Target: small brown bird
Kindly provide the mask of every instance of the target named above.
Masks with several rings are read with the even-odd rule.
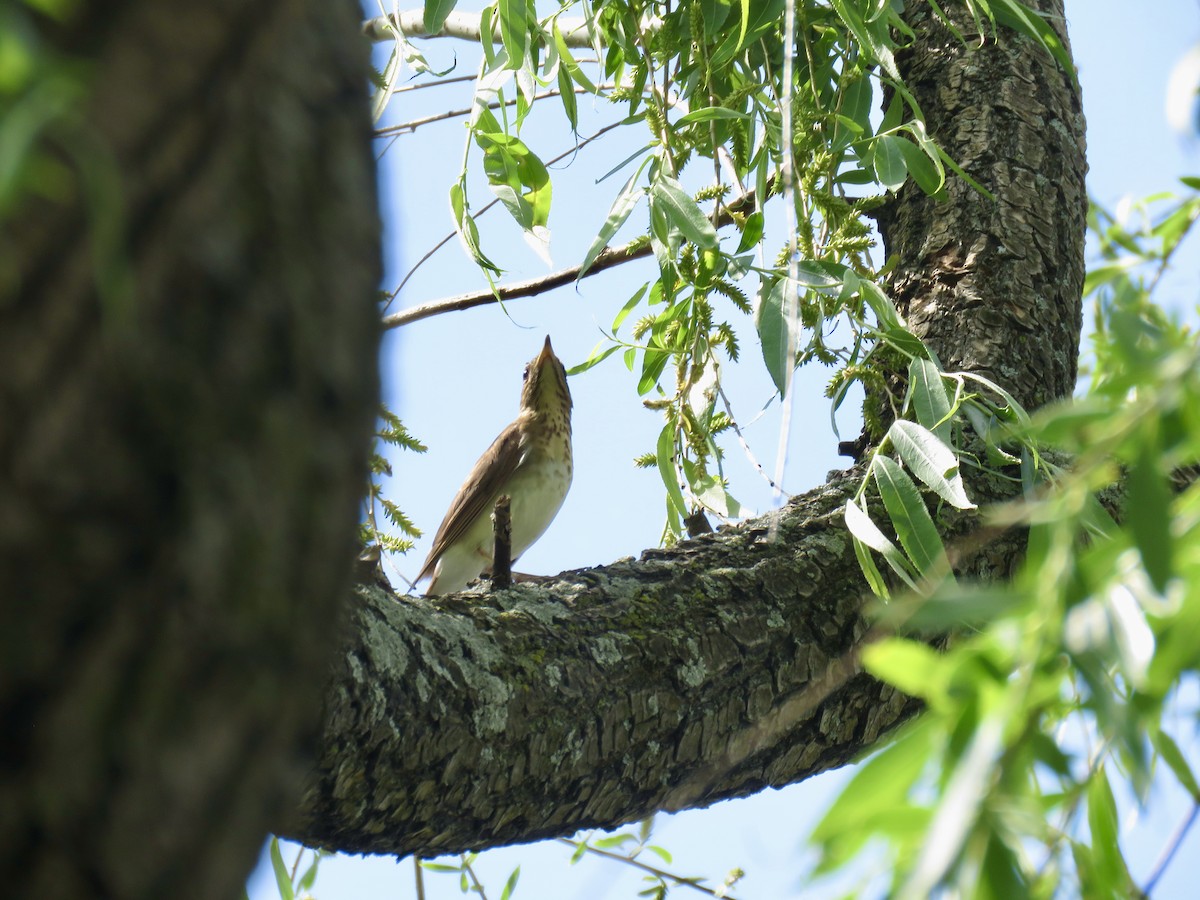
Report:
[[[502,493],[511,497],[511,556],[514,560],[542,535],[561,507],[572,480],[571,415],[572,403],[563,364],[554,354],[548,336],[540,353],[525,367],[520,413],[483,454],[456,495],[438,531],[429,554],[416,581],[431,577],[428,596],[458,591],[492,565],[494,547],[491,512]]]

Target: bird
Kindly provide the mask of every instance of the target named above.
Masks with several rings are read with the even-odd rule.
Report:
[[[436,534],[433,544],[416,581],[429,577],[428,597],[459,591],[491,566],[494,553],[494,540],[491,514],[498,498],[508,494],[511,504],[511,557],[514,561],[545,532],[564,502],[572,479],[571,417],[572,401],[562,362],[557,358],[548,335],[539,354],[525,366],[519,414],[500,434],[477,462],[456,494]]]

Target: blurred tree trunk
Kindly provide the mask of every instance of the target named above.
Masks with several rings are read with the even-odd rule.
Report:
[[[86,173],[67,194],[32,201],[0,235],[0,591],[0,706],[5,726],[0,804],[5,886],[16,896],[233,897],[268,823],[307,841],[350,850],[434,853],[531,839],[741,795],[841,764],[914,710],[911,702],[859,673],[863,591],[839,512],[851,482],[837,477],[775,516],[631,561],[479,599],[401,600],[369,587],[354,597],[351,630],[326,687],[326,718],[304,799],[285,816],[326,660],[351,555],[355,503],[373,411],[378,252],[356,7],[316,0],[171,6],[141,2],[84,5],[82,21],[52,34],[56,45],[91,64],[91,94],[70,138],[88,149]],[[993,203],[952,182],[949,204],[931,204],[909,186],[880,219],[890,250],[901,255],[893,290],[946,364],[985,371],[1033,405],[1071,392],[1078,338],[1084,206],[1083,125],[1076,88],[1040,51],[1012,37],[972,50],[922,19],[916,43],[901,58],[936,139],[999,197]],[[1004,578],[1021,552],[1016,539],[958,555],[960,571]],[[124,206],[119,221],[94,199],[114,179]],[[948,540],[970,532],[971,517],[940,515]],[[972,484],[982,501],[1002,494],[1001,484]],[[1042,4],[1061,21],[1061,1]]]
[[[63,78],[79,73],[84,96],[41,134],[43,178],[0,227],[0,849],[3,892],[11,897],[234,897],[255,860],[268,824],[294,798],[350,576],[357,512],[376,404],[378,228],[366,98],[366,55],[356,3],[314,0],[180,4],[85,1],[68,24],[38,26]]]

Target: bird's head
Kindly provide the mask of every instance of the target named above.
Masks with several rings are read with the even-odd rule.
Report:
[[[541,352],[527,364],[523,377],[521,409],[569,418],[572,405],[570,393],[567,383],[565,367],[553,351],[548,335]]]

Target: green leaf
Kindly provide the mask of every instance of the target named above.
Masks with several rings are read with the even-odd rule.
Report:
[[[889,540],[864,511],[851,499],[847,499],[844,515],[848,530],[857,541],[881,554],[889,565],[911,588],[916,589],[911,569],[897,547]],[[874,591],[881,596],[886,596],[886,592]],[[870,572],[863,571],[870,579]]]
[[[879,182],[890,191],[898,191],[907,179],[908,171],[901,144],[907,143],[901,138],[891,135],[881,135],[875,139],[873,153],[873,166]]]
[[[641,167],[631,176],[615,199],[607,217],[598,234],[585,255],[576,280],[581,279],[622,226],[645,192],[643,188],[636,187],[636,182],[642,172]]]
[[[645,295],[649,287],[649,283],[644,283],[631,297],[624,305],[614,319],[611,327],[614,336],[618,330],[620,326],[629,314],[641,301]]]
[[[745,223],[736,253],[744,253],[758,244],[762,237],[764,228],[764,218],[761,211],[756,211],[747,217]]]
[[[459,236],[474,260],[481,268],[496,275],[501,274],[501,270],[483,253],[479,245],[479,239],[478,230],[473,218],[470,216],[462,181],[461,180],[450,187],[450,202]]]
[[[578,125],[578,117],[577,102],[569,72],[565,65],[560,65],[557,72],[557,80],[560,97],[564,110],[573,131],[577,131]]]
[[[656,458],[660,475],[667,490],[669,501],[683,518],[687,515],[687,506],[681,488],[675,462],[675,427],[674,422],[668,422],[660,433],[657,443],[656,452]]]
[[[939,157],[947,167],[948,167],[980,194],[992,202],[997,202],[996,196],[971,176],[939,146],[937,150]]]
[[[909,141],[897,138],[899,150],[904,160],[906,168],[923,192],[932,197],[944,197],[945,172],[935,147],[929,152]]]
[[[666,365],[670,358],[670,354],[664,350],[646,348],[644,352],[642,370],[638,385],[638,395],[644,395],[654,388]]]
[[[532,0],[498,0],[502,41],[508,57],[507,68],[519,69],[524,66],[529,53],[530,25],[535,16]]]
[[[572,55],[561,32],[556,18],[553,24],[553,39],[563,67],[565,67],[574,81],[590,93],[599,94],[599,89],[587,77]]]
[[[974,509],[975,505],[967,496],[958,468],[958,460],[953,451],[932,432],[917,423],[897,419],[889,430],[888,435],[902,459],[911,472],[943,499],[960,509]]]
[[[426,0],[424,7],[423,23],[426,34],[435,35],[440,31],[447,17],[457,4],[457,0]]]
[[[891,50],[886,43],[881,42],[865,22],[857,9],[845,0],[831,0],[831,4],[869,57],[879,63],[882,68],[889,76],[897,81],[902,80]],[[887,24],[883,22],[883,30],[886,34]]]
[[[873,822],[893,808],[905,804],[910,790],[929,763],[933,747],[934,730],[926,719],[904,727],[895,741],[857,767],[852,778],[811,833],[811,840],[825,842],[841,838],[863,843],[869,838]]]
[[[927,576],[936,571],[949,573],[948,561],[940,537],[915,485],[899,464],[881,454],[873,460],[871,467],[882,500],[903,547],[920,572]]]
[[[890,593],[884,580],[870,553],[870,548],[856,537],[852,537],[853,547],[861,569],[873,593],[883,601],[889,601]]]
[[[547,225],[552,198],[552,183],[544,164],[519,138],[501,133],[476,133],[476,141],[484,151],[484,169],[494,193],[504,204],[518,224],[526,231]]]
[[[789,356],[789,347],[796,347],[795,341],[789,341],[789,331],[793,324],[788,321],[784,307],[785,287],[789,283],[787,278],[777,278],[763,284],[763,291],[755,315],[755,325],[758,332],[764,361],[767,369],[782,398],[785,394],[788,374],[794,362]]]
[[[294,891],[289,872],[282,858],[278,838],[273,836],[270,842],[269,854],[279,893],[281,900],[294,900]]]
[[[905,327],[904,323],[890,298],[873,281],[861,280],[858,286],[860,295],[874,313],[881,330],[886,332],[895,329],[901,329]]]
[[[1155,733],[1154,744],[1160,756],[1167,764],[1181,784],[1190,794],[1194,803],[1200,803],[1200,788],[1194,775],[1182,752],[1174,740],[1165,732],[1160,730]]]
[[[1137,455],[1129,473],[1129,495],[1125,510],[1133,537],[1151,582],[1159,593],[1164,593],[1173,573],[1173,539],[1170,526],[1171,487],[1161,468],[1157,428],[1151,426],[1143,430],[1151,433],[1138,435]]]
[[[997,21],[1032,39],[1050,53],[1077,84],[1077,71],[1069,54],[1058,35],[1045,19],[1036,11],[1031,9],[1023,3],[1012,0],[991,0],[991,7]]]
[[[512,896],[519,878],[520,872],[520,866],[517,866],[510,875],[500,896],[500,900],[509,900]]]
[[[579,374],[592,368],[619,350],[623,349],[621,345],[602,339],[596,346],[585,361],[565,371],[568,376]],[[609,346],[604,347],[605,343]]]
[[[897,637],[889,637],[863,647],[862,660],[864,668],[871,674],[895,686],[905,693],[932,702],[940,699],[945,695],[944,673],[944,658],[929,646],[920,642]]]
[[[1105,767],[1101,764],[1089,779],[1087,791],[1088,805],[1088,823],[1091,836],[1091,846],[1098,877],[1102,882],[1116,889],[1119,895],[1124,893],[1118,887],[1128,883],[1128,873],[1120,850],[1118,818],[1114,799]]]
[[[719,241],[716,231],[708,217],[701,211],[694,200],[683,189],[677,180],[664,174],[651,186],[650,199],[652,209],[662,210],[670,223],[682,233],[684,237],[701,249],[716,249]]]
[[[735,119],[748,120],[753,119],[749,114],[724,107],[707,107],[694,110],[680,117],[676,124],[681,125],[717,120],[724,120]]]
[[[931,360],[915,356],[909,363],[909,384],[914,409],[918,422],[938,436],[944,442],[949,443],[951,436],[951,427],[949,419],[952,408],[940,370]]]

